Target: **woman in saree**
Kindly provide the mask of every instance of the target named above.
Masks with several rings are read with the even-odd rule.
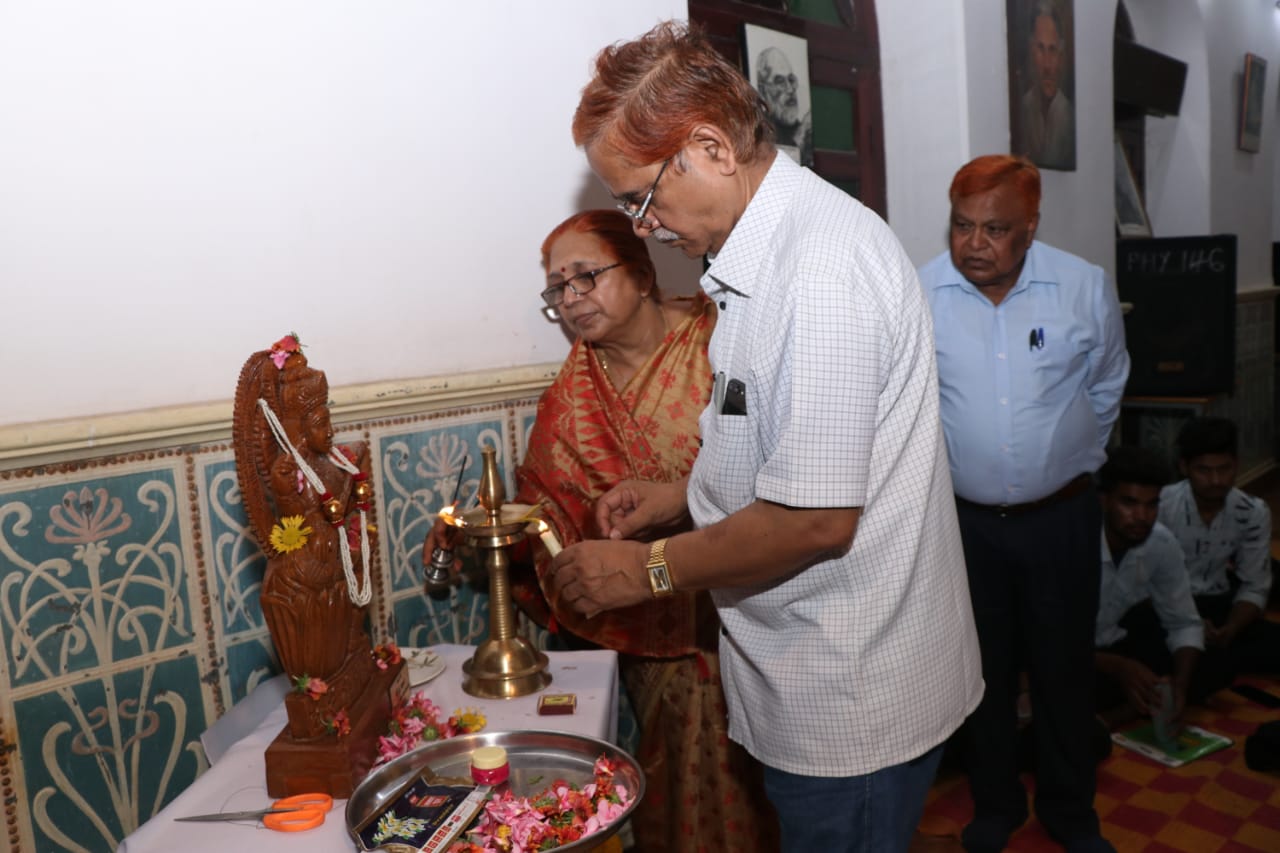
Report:
[[[716,311],[705,295],[663,299],[645,242],[634,234],[630,218],[618,211],[595,210],[578,213],[556,227],[544,241],[541,256],[547,284],[542,297],[577,337],[557,377],[541,397],[524,461],[516,471],[517,502],[537,504],[564,546],[597,535],[592,517],[596,499],[624,479],[674,481],[688,475],[699,447],[698,417],[710,398],[712,380],[707,351]],[[719,675],[717,615],[707,593],[682,593],[586,619],[547,601],[539,588],[516,594],[540,622],[619,653],[622,676],[639,721],[641,738],[637,757],[646,774],[647,791],[631,822],[640,851],[770,851],[778,848],[776,819],[762,789],[758,764],[727,735],[727,713]],[[550,567],[550,558],[539,542],[532,547],[538,580]],[[444,530],[440,524],[429,535],[424,554],[429,554]]]

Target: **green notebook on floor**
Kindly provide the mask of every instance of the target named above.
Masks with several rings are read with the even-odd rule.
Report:
[[[1154,724],[1149,723],[1129,730],[1112,734],[1112,740],[1119,745],[1137,752],[1169,767],[1177,767],[1231,745],[1231,739],[1192,725],[1186,725],[1176,738],[1174,744],[1162,746],[1155,735]]]

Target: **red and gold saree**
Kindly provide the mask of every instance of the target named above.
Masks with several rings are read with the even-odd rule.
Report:
[[[575,634],[620,653],[622,675],[640,723],[641,741],[638,757],[646,775],[647,791],[631,822],[638,850],[683,853],[712,850],[777,850],[777,821],[762,789],[759,765],[727,737],[727,714],[720,679],[717,649],[718,620],[708,594],[679,593],[663,599],[585,619],[568,612],[554,611],[554,617]],[[581,340],[575,344],[554,383],[542,396],[523,465],[517,470],[518,502],[539,504],[565,546],[595,535],[593,512],[596,499],[624,479],[674,482],[689,473],[699,447],[698,417],[709,400],[713,381],[706,350],[716,320],[713,305],[699,293],[685,318],[670,331],[658,349],[621,391],[615,389],[594,350]],[[546,609],[545,592],[516,590],[528,610]],[[533,544],[539,580],[551,562],[544,548]]]
[[[595,536],[593,514],[596,499],[625,479],[670,482],[688,475],[698,450],[698,418],[710,397],[712,381],[706,348],[716,319],[710,301],[700,293],[690,313],[672,329],[652,356],[621,391],[615,389],[591,345],[577,340],[556,379],[541,397],[524,461],[517,471],[518,502],[542,505],[542,512],[565,546]],[[672,657],[696,652],[695,595],[681,592],[668,598],[612,612],[587,620],[568,612],[555,611],[554,617],[577,635],[618,652],[651,657]],[[549,563],[546,551],[535,547],[538,574],[541,579]]]

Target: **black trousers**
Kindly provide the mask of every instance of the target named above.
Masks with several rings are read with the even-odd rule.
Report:
[[[1134,659],[1142,663],[1158,675],[1173,675],[1173,657],[1167,646],[1167,635],[1149,598],[1133,606],[1120,621],[1120,627],[1126,631],[1126,636],[1111,647],[1102,650]],[[1231,684],[1237,671],[1235,665],[1223,650],[1208,648],[1200,654],[1188,686],[1187,703],[1200,705],[1209,695]],[[1097,677],[1097,703],[1100,711],[1110,710],[1128,700],[1122,683],[1100,673]]]
[[[1090,739],[1094,714],[1094,631],[1099,594],[1101,509],[1093,486],[1078,495],[1025,513],[1005,516],[958,501],[959,517],[986,687],[982,702],[967,721],[962,734],[976,819],[1002,820],[1016,826],[1026,817],[1026,793],[1018,775],[1015,704],[1020,670],[1028,671],[1037,757],[1035,811],[1048,833],[1060,842],[1099,834],[1099,823],[1094,807],[1095,765]]]
[[[1231,674],[1280,675],[1280,624],[1268,621],[1265,613],[1238,634],[1232,644],[1222,651],[1226,661],[1225,666]],[[1222,594],[1197,596],[1195,600],[1201,616],[1219,627],[1225,624],[1234,605],[1234,590]]]

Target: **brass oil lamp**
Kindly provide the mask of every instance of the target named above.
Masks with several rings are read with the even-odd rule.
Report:
[[[487,699],[515,698],[539,691],[551,683],[547,657],[516,632],[514,606],[509,584],[509,548],[525,538],[525,528],[530,521],[525,508],[506,504],[506,493],[497,465],[495,448],[487,446],[482,449],[483,466],[478,495],[480,505],[462,516],[461,531],[481,554],[489,579],[490,632],[488,638],[479,645],[471,660],[463,664],[463,690],[470,695]]]

